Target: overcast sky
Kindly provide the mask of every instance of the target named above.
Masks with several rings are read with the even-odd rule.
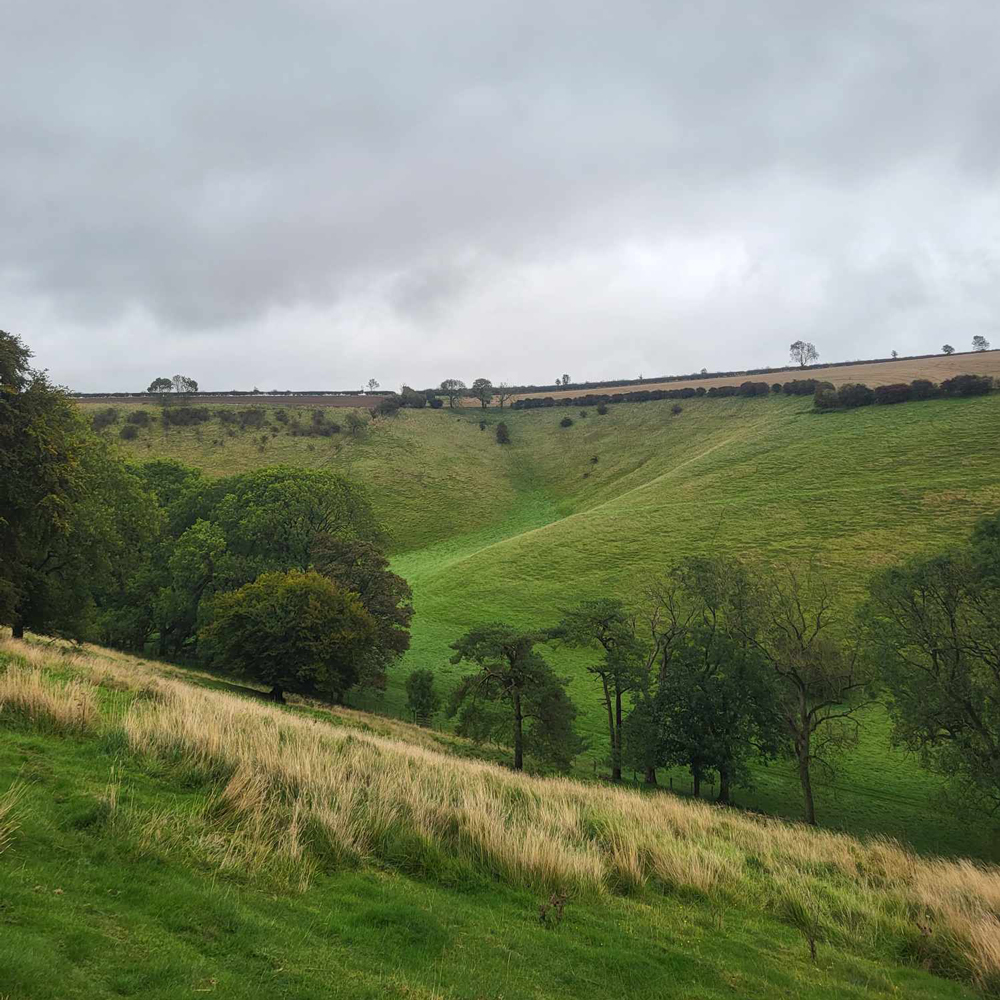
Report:
[[[785,364],[792,339],[813,340],[825,361],[936,351],[945,340],[965,350],[976,333],[1000,345],[1000,7],[991,0],[722,0],[424,2],[207,0],[5,0],[0,31],[0,328],[22,335],[57,381],[83,391],[140,389],[158,375],[188,374],[206,388],[349,388],[375,377],[386,387],[428,386],[450,376],[545,384],[564,372],[579,380]]]

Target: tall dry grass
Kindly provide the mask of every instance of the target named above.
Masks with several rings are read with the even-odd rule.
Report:
[[[33,725],[63,734],[82,733],[94,728],[99,718],[97,703],[91,687],[77,679],[61,682],[50,677],[41,669],[10,664],[0,672],[0,721],[8,714],[21,716]]]
[[[564,890],[580,895],[649,890],[701,894],[718,902],[781,915],[790,911],[808,913],[821,940],[856,948],[865,943],[886,948],[943,973],[966,976],[983,985],[1000,986],[1000,868],[920,857],[889,840],[869,841],[658,794],[521,775],[488,764],[451,757],[408,742],[289,713],[274,706],[192,686],[172,678],[153,678],[140,664],[88,656],[73,664],[96,684],[130,685],[139,692],[154,686],[156,698],[137,698],[113,725],[130,749],[196,772],[215,789],[204,815],[201,853],[220,869],[247,872],[288,871],[304,884],[318,865],[373,862],[444,878],[485,875],[541,891]],[[141,834],[150,845],[181,843],[192,833],[166,812],[144,818]],[[30,690],[42,690],[33,676]]]
[[[25,785],[15,782],[0,797],[0,855],[8,847],[20,825],[15,818],[15,810],[25,791]]]

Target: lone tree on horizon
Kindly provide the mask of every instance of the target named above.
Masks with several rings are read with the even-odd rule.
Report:
[[[198,392],[198,383],[194,379],[178,374],[172,376],[171,382],[176,393]]]
[[[170,378],[165,377],[161,377],[153,380],[147,388],[146,393],[160,393],[169,392],[173,389],[173,384]]]
[[[813,343],[797,340],[790,345],[790,357],[792,361],[798,363],[803,368],[819,359],[818,351]]]
[[[978,352],[985,351],[990,349],[990,342],[982,335],[975,335],[972,339],[972,344],[973,350]]]
[[[954,353],[955,349],[952,345],[948,344],[944,344],[941,349],[943,354],[950,355]]]

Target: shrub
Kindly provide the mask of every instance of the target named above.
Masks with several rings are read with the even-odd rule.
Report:
[[[782,390],[785,394],[802,396],[807,395],[814,395],[817,389],[822,386],[828,386],[832,388],[832,384],[813,379],[794,379],[782,384]]]
[[[814,398],[814,405],[816,409],[825,410],[836,409],[840,407],[840,403],[836,391],[831,387],[822,386],[816,390]]]
[[[118,410],[114,407],[108,407],[95,413],[91,422],[92,429],[96,432],[101,431],[117,422],[118,418]]]
[[[377,417],[388,416],[396,416],[399,410],[403,405],[403,400],[397,396],[393,395],[383,397],[371,410],[373,416]]]
[[[119,437],[124,440],[133,440],[138,437],[139,429],[134,423],[126,423],[119,432]]]
[[[874,389],[874,403],[884,405],[908,402],[912,397],[912,390],[910,385],[905,383],[899,383],[879,386]]]
[[[560,427],[567,428],[573,425],[574,421],[568,416],[564,416],[560,421]]]
[[[510,438],[507,426],[504,422],[500,422],[496,428],[496,439],[497,443],[502,445],[510,443]]]
[[[211,411],[206,407],[181,406],[162,410],[161,418],[164,426],[192,426],[209,421],[212,415]]]
[[[671,413],[674,415],[678,415],[682,412],[683,408],[680,404],[674,403],[671,408]]]
[[[771,393],[777,394],[782,391],[782,387],[781,383],[774,383],[771,387]]]
[[[837,394],[839,405],[848,408],[870,405],[874,402],[874,391],[864,384],[856,383],[846,383],[837,389]]]
[[[751,397],[761,395],[767,395],[771,390],[769,385],[765,382],[759,382],[745,381],[739,386],[738,395],[747,397]]]
[[[405,688],[407,695],[407,705],[417,723],[424,726],[428,726],[441,705],[441,698],[435,687],[433,672],[428,669],[419,669],[410,674],[405,683]]]
[[[943,381],[940,387],[942,394],[947,397],[957,398],[988,394],[992,388],[992,381],[990,377],[971,374],[962,374]]]
[[[443,404],[443,400],[437,397],[434,397],[429,400],[430,407],[434,409],[438,409],[442,408]]]
[[[481,431],[485,431],[487,424],[485,420],[480,420],[479,423],[479,428]]]
[[[597,406],[596,411],[598,415],[606,415],[608,412],[608,405],[602,402]]]
[[[586,418],[588,414],[586,410],[581,410],[580,413],[580,417],[582,418]]]
[[[153,418],[149,412],[145,410],[135,410],[128,415],[126,419],[128,423],[143,427],[149,426],[152,422]]]
[[[934,382],[923,379],[918,379],[911,382],[911,398],[915,400],[923,400],[933,398],[940,394],[938,387]]]

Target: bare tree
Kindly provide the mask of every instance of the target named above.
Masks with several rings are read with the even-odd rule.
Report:
[[[501,409],[504,407],[505,402],[511,399],[514,394],[513,388],[506,382],[502,382],[494,386],[494,392],[499,401],[499,405]]]
[[[373,393],[380,387],[380,383],[374,378],[370,378],[367,384],[367,390],[369,394]]]
[[[790,359],[794,362],[799,364],[803,368],[819,359],[818,351],[812,343],[797,340],[790,345]]]
[[[198,384],[195,380],[185,376],[177,374],[172,377],[171,382],[176,393],[198,392]]]

